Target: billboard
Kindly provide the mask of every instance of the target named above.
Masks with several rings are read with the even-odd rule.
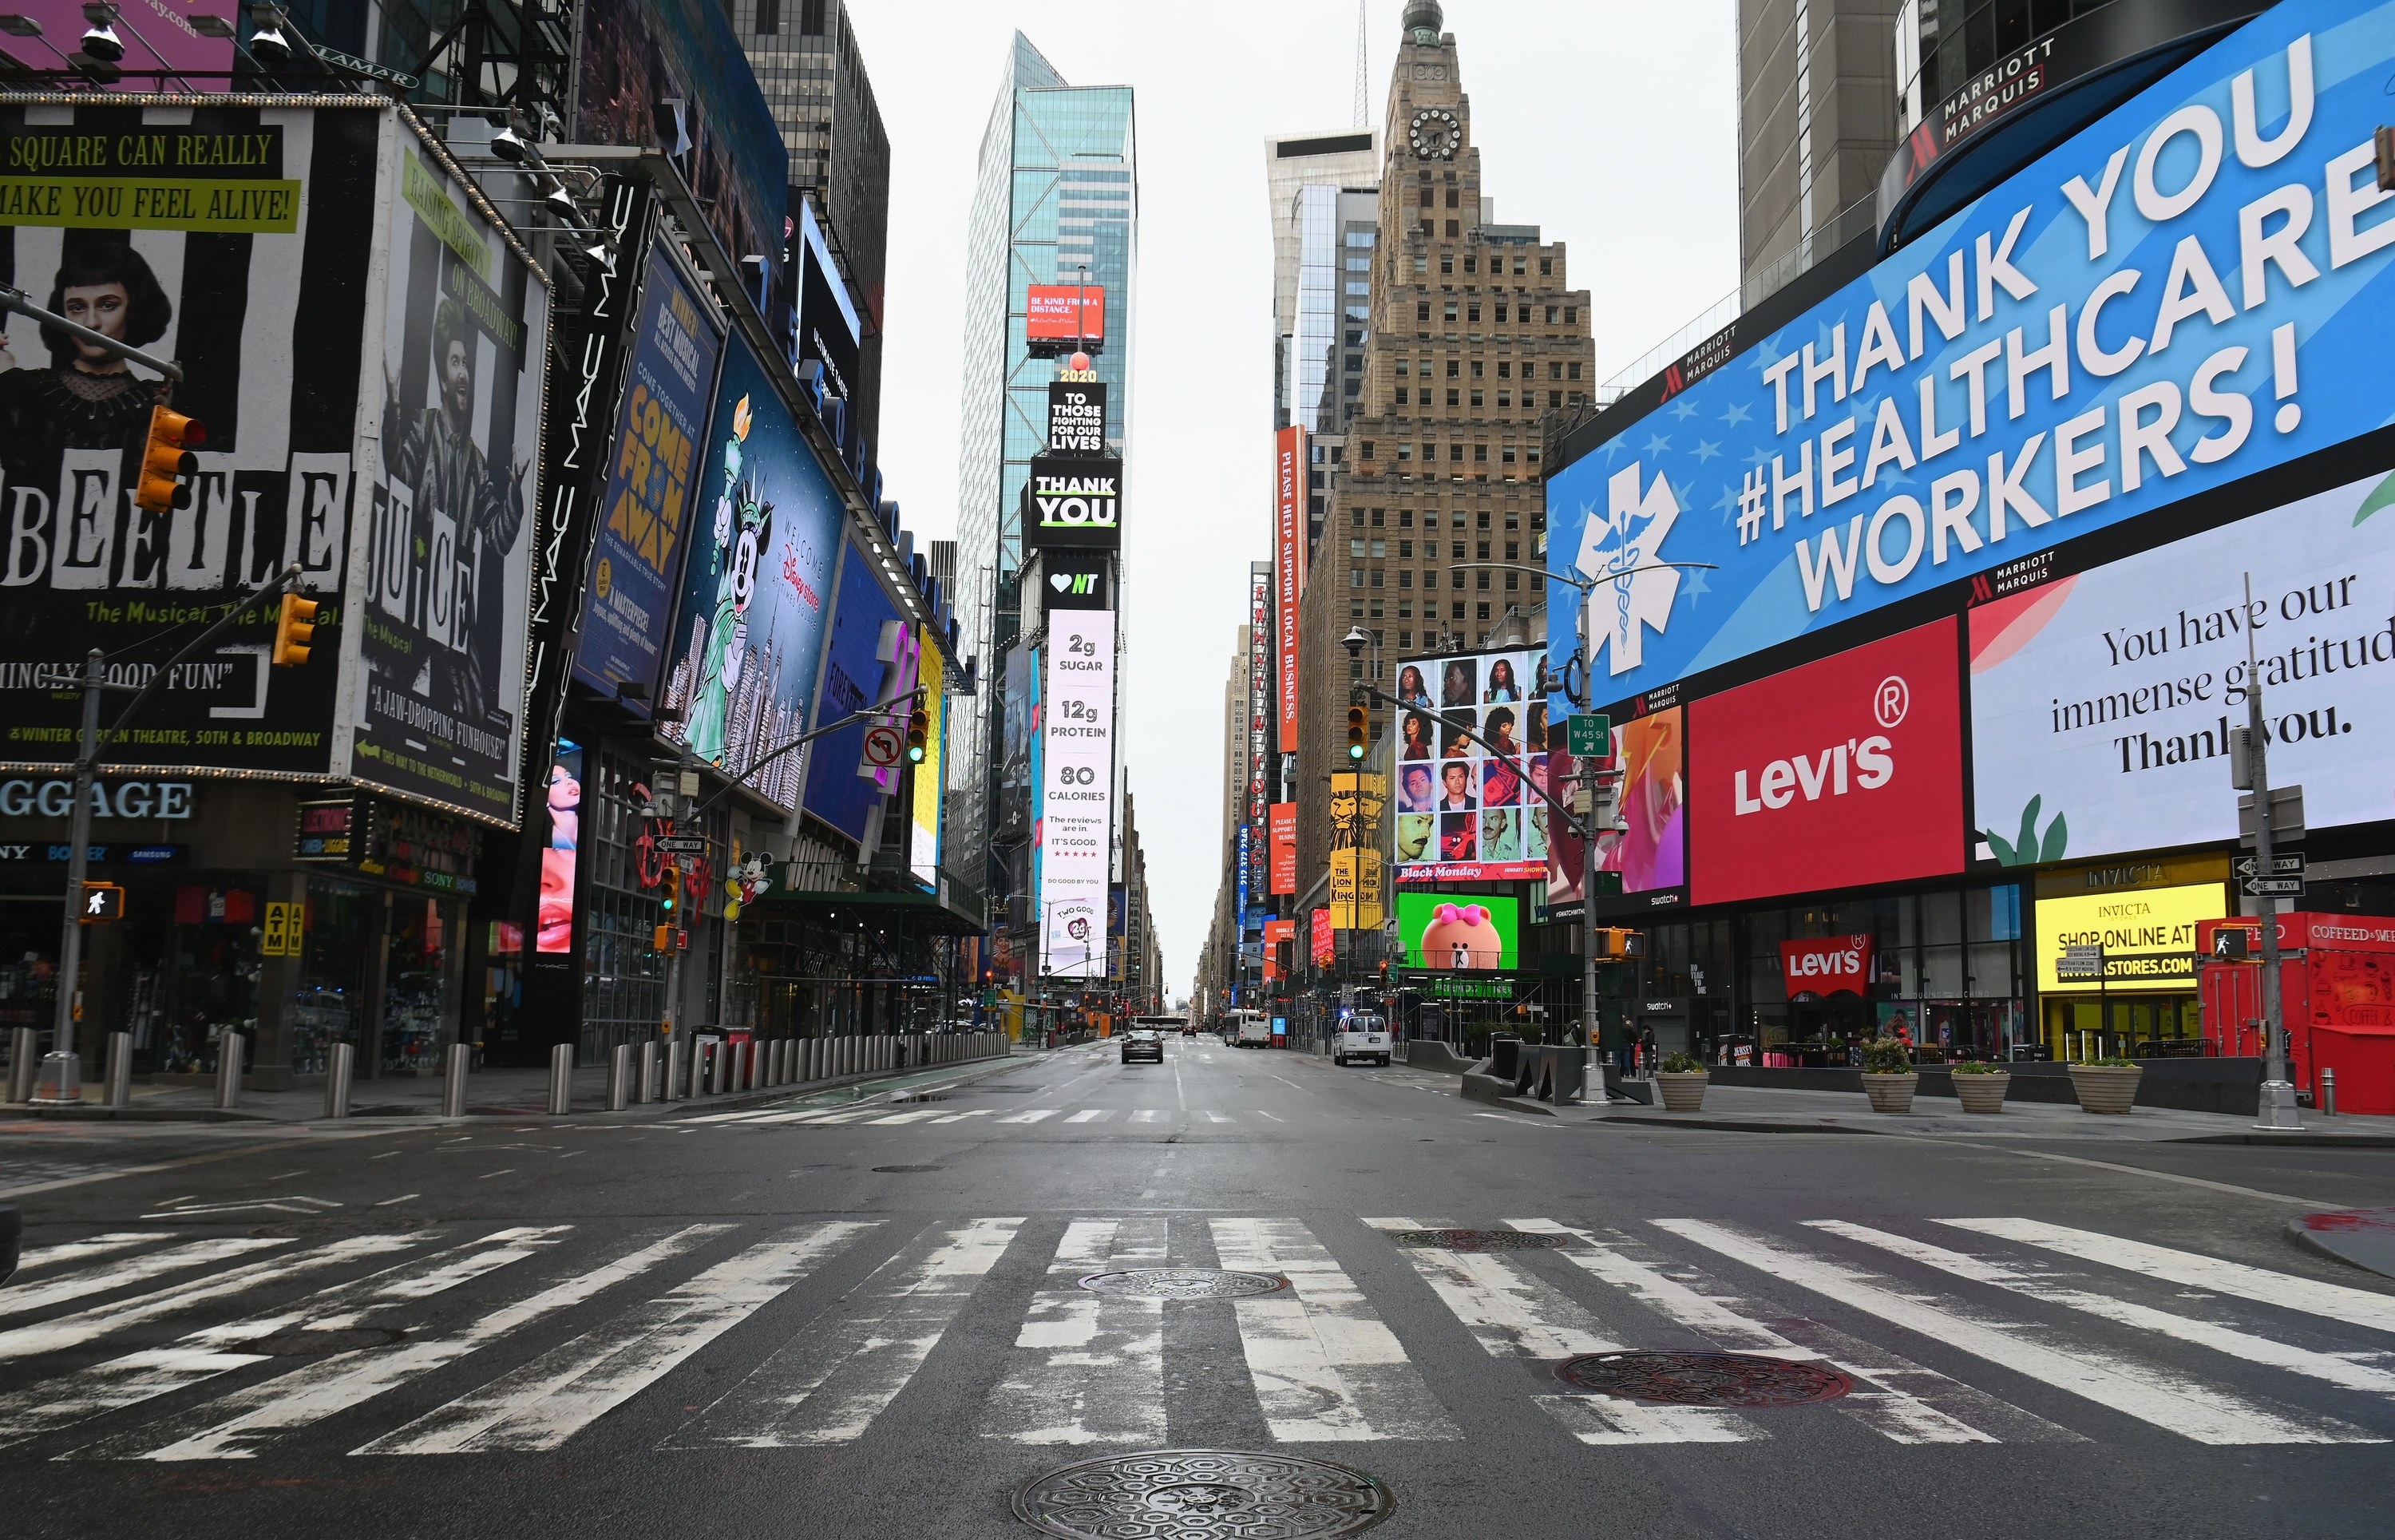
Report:
[[[1269,893],[1276,895],[1294,895],[1297,891],[1297,805],[1293,803],[1274,803],[1269,805]]]
[[[1270,609],[1271,579],[1269,568],[1256,563],[1250,566],[1247,730],[1248,734],[1248,775],[1246,820],[1256,831],[1249,853],[1252,865],[1248,876],[1250,891],[1260,899],[1268,890],[1267,843],[1269,789],[1277,782],[1270,760]]]
[[[1612,727],[1609,745],[1614,761],[1622,772],[1615,829],[1598,831],[1597,870],[1620,874],[1621,894],[1598,893],[1595,909],[1600,915],[1674,906],[1687,901],[1687,866],[1688,779],[1687,710],[1683,706],[1648,701],[1643,713],[1622,719]],[[1567,893],[1553,894],[1554,865],[1549,866],[1550,901],[1578,901],[1585,869],[1579,840],[1566,834],[1577,860]],[[1550,754],[1547,772],[1569,771],[1572,763],[1568,753]],[[1542,825],[1552,825],[1543,803],[1533,812]]]
[[[1530,693],[1546,656],[1542,648],[1399,659],[1395,727],[1397,746],[1396,883],[1512,881],[1541,876],[1546,871],[1544,824],[1526,816],[1543,805],[1525,779],[1546,775],[1546,762],[1536,747],[1545,737],[1546,706]]]
[[[1042,612],[1065,609],[1113,609],[1110,580],[1111,559],[1103,552],[1060,551],[1044,552],[1039,561],[1045,579],[1039,594]]]
[[[820,728],[881,702],[893,701],[914,688],[919,669],[915,631],[880,582],[877,559],[851,540],[842,558],[821,693],[812,725]],[[898,764],[872,765],[865,753],[868,727],[893,727],[903,737],[906,713],[903,704],[882,723],[857,722],[823,736],[809,750],[803,808],[853,842],[869,846],[884,800],[896,791],[903,770]]]
[[[1027,550],[1071,547],[1114,550],[1119,547],[1122,509],[1122,463],[1118,456],[1085,457],[1037,455],[1031,460],[1024,495],[1023,541]]]
[[[1595,700],[1639,693],[2260,472],[2380,426],[2395,365],[2387,266],[2395,231],[2373,178],[2373,131],[2384,118],[2383,81],[2395,67],[2395,33],[2371,0],[2290,0],[2264,11],[1786,325],[1559,471],[1547,485],[1551,571],[1596,580],[1586,660]],[[1573,606],[1550,609],[1550,643],[1560,659],[1578,647]],[[1672,563],[1714,563],[1718,571],[1685,572]]]
[[[729,774],[742,772],[799,735],[810,718],[825,642],[827,601],[844,511],[831,485],[747,343],[735,341],[725,353],[698,491],[700,501],[682,575],[674,631],[663,658],[658,699],[679,718],[661,724],[660,735]],[[801,754],[774,760],[747,784],[787,812],[801,803]]]
[[[2227,915],[2224,884],[2209,883],[2168,887],[2038,899],[2035,908],[2037,988],[2041,993],[2097,993],[2128,989],[2192,990],[2197,980],[2198,923]],[[2067,946],[2092,945],[2103,948],[2104,966],[2101,977],[2062,977],[2058,970]]]
[[[1030,285],[1025,291],[1025,336],[1027,340],[1079,342],[1089,352],[1100,351],[1105,333],[1105,290],[1102,285]]]
[[[1263,930],[1263,981],[1267,985],[1278,982],[1295,971],[1294,942],[1298,923],[1294,920],[1274,919],[1265,921]],[[1286,956],[1290,965],[1285,968],[1282,962]]]
[[[97,62],[86,65],[75,89],[89,89],[84,81],[103,81],[103,88],[144,92],[218,92],[226,90],[234,67],[234,41],[230,30],[222,37],[201,33],[192,24],[194,18],[215,20],[234,8],[210,0],[139,0],[121,6],[113,28],[124,54],[112,67],[122,78],[106,78],[112,66]],[[60,70],[83,58],[78,41],[90,24],[82,0],[20,0],[9,8],[38,25],[38,35],[0,34],[0,53],[28,71]]]
[[[1108,389],[1104,382],[1058,380],[1050,382],[1047,392],[1047,453],[1052,456],[1096,457],[1107,454],[1106,429]]]
[[[696,481],[722,347],[722,332],[712,302],[686,274],[668,242],[662,240],[649,252],[615,440],[615,449],[603,493],[576,665],[576,677],[612,697],[629,682],[646,694],[657,675],[698,496]]]
[[[539,851],[540,861],[535,949],[537,954],[564,957],[575,952],[579,819],[584,757],[581,746],[560,740],[547,784],[547,843]]]
[[[504,824],[517,820],[526,704],[527,643],[534,537],[526,515],[537,506],[549,292],[529,255],[479,214],[486,206],[449,171],[446,157],[409,134],[391,144],[386,186],[389,190],[379,449],[367,497],[358,596],[363,622],[348,639],[360,666],[343,712],[354,722],[348,769],[354,778]]]
[[[1956,623],[1950,617],[1695,702],[1688,708],[1695,752],[1690,831],[1693,902],[1704,904],[1915,879],[1959,871],[1964,860],[1963,773]]]
[[[9,313],[0,337],[0,762],[25,767],[71,762],[76,752],[80,695],[60,685],[99,647],[116,684],[142,684],[205,621],[296,560],[301,593],[324,602],[313,667],[270,668],[275,610],[267,606],[192,660],[144,707],[139,734],[109,749],[116,763],[298,776],[334,774],[333,741],[351,556],[351,515],[360,429],[383,398],[377,338],[366,339],[366,288],[377,231],[387,136],[400,133],[387,107],[218,106],[197,126],[188,108],[112,106],[99,96],[61,122],[50,112],[0,100],[0,239],[11,281],[36,303],[184,365],[174,405],[207,428],[191,507],[155,515],[132,507],[129,491],[158,392],[155,380]],[[118,205],[139,194],[149,211],[137,229],[86,227],[69,201]]]
[[[1299,607],[1304,583],[1307,537],[1307,436],[1303,426],[1292,426],[1277,431],[1275,460],[1275,590],[1277,597],[1275,645],[1279,740],[1285,751],[1295,752],[1299,742]]]
[[[844,401],[853,401],[861,384],[861,353],[864,325],[825,240],[810,198],[793,195],[799,237],[794,245],[801,266],[798,285],[798,356],[822,364],[828,392]]]
[[[1388,794],[1388,777],[1378,771],[1334,772],[1329,777],[1332,838],[1328,883],[1329,910],[1333,929],[1379,930],[1385,920],[1383,830]]]
[[[1397,896],[1397,917],[1405,967],[1443,971],[1491,971],[1515,969],[1518,962],[1519,902],[1512,896],[1401,890]]]
[[[914,767],[909,835],[909,869],[916,880],[929,889],[938,890],[947,710],[946,697],[946,663],[934,631],[926,626],[918,637],[919,676],[925,692],[923,704],[928,717],[924,759]]]
[[[1309,959],[1318,967],[1329,966],[1335,959],[1335,932],[1328,908],[1316,908],[1310,911]]]
[[[1047,638],[1042,749],[1039,892],[1042,923],[1042,976],[1065,978],[1102,978],[1105,969],[1105,909],[1111,863],[1113,775],[1115,616],[1109,611],[1061,614],[1052,625]]]
[[[2308,828],[2395,819],[2395,726],[2381,709],[2395,673],[2395,475],[2374,476],[2087,571],[2060,574],[1969,611],[1975,830],[2000,863],[2020,865],[2238,838],[2237,799],[2228,769],[2230,731],[2248,724],[2248,643],[2261,670],[2271,784],[2303,786]]]

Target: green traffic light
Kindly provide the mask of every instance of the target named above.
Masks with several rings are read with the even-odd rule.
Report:
[[[1351,744],[1347,750],[1351,760],[1360,761],[1365,755],[1365,747],[1359,744]]]

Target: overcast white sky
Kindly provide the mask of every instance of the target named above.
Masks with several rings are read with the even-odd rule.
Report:
[[[1223,766],[1220,704],[1250,562],[1268,556],[1272,378],[1271,253],[1262,142],[1268,136],[1350,125],[1357,7],[1349,0],[1223,0],[1092,6],[1082,0],[849,0],[892,143],[893,174],[880,467],[918,540],[954,536],[964,238],[975,159],[1012,32],[1020,28],[1073,85],[1129,84],[1136,89],[1140,227],[1125,542],[1128,654],[1124,737],[1171,990],[1186,990],[1217,890]],[[1447,0],[1446,29],[1456,33],[1487,191],[1502,222],[1535,223],[1569,245],[1571,283],[1592,292],[1599,378],[1606,378],[1727,293],[1737,284],[1734,11],[1727,0]],[[1401,0],[1369,0],[1369,77],[1374,127],[1384,107]]]

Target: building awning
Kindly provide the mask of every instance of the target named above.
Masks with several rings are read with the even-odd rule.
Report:
[[[880,928],[903,926],[920,934],[960,936],[979,935],[984,928],[979,917],[961,911],[931,892],[832,891],[787,889],[777,885],[761,896],[749,909],[772,912],[782,918],[802,918],[837,925],[854,921]]]

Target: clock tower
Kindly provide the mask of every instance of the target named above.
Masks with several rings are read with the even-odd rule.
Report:
[[[1470,103],[1462,88],[1455,36],[1441,32],[1442,11],[1436,0],[1413,0],[1403,12],[1397,60],[1388,96],[1383,144],[1388,149],[1383,176],[1381,229],[1384,244],[1419,228],[1434,238],[1458,239],[1479,223],[1479,156],[1470,139]]]

